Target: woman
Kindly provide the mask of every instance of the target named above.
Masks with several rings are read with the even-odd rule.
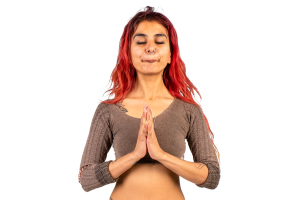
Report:
[[[114,83],[112,92],[116,97],[112,100],[102,101],[98,106],[94,115],[80,165],[79,181],[86,192],[116,182],[115,187],[109,199],[120,200],[167,199],[180,200],[185,199],[180,186],[179,175],[200,187],[215,189],[218,185],[220,177],[220,168],[215,149],[208,122],[200,106],[193,100],[190,90],[195,89],[201,98],[199,92],[186,76],[184,64],[180,58],[176,32],[171,22],[161,13],[154,12],[152,7],[147,6],[145,11],[137,13],[126,25],[121,39],[118,60],[111,77]],[[194,162],[185,161],[183,157],[185,150],[185,139],[186,139],[193,155]],[[108,152],[113,144],[116,160],[105,161]]]

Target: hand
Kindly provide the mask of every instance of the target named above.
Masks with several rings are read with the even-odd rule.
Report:
[[[152,111],[151,107],[149,105],[149,107],[147,110],[146,122],[147,126],[147,147],[149,154],[151,158],[157,160],[162,156],[164,152],[160,147],[156,137],[153,124]]]
[[[138,137],[137,141],[136,146],[133,152],[134,156],[138,159],[140,159],[144,157],[146,155],[147,151],[146,143],[147,139],[147,133],[146,116],[146,112],[147,106],[144,105],[144,108],[143,113],[141,119],[140,127],[138,135]]]

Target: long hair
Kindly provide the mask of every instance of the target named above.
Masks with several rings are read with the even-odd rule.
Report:
[[[172,96],[187,102],[198,106],[202,110],[201,106],[196,103],[193,98],[195,89],[202,101],[202,98],[199,92],[186,75],[186,70],[184,62],[181,60],[179,50],[177,34],[175,29],[169,19],[161,13],[155,12],[153,7],[147,6],[144,11],[138,12],[127,24],[124,29],[122,36],[120,40],[118,57],[117,58],[117,63],[111,74],[110,87],[111,87],[113,81],[113,87],[104,93],[111,91],[108,96],[115,95],[114,99],[109,99],[101,103],[114,104],[122,100],[128,92],[130,92],[135,83],[137,74],[131,60],[131,56],[130,52],[131,46],[131,38],[139,24],[141,22],[145,20],[150,21],[155,21],[163,25],[168,30],[171,53],[171,63],[166,66],[163,73],[163,81],[167,89],[168,89]],[[219,153],[213,141],[214,140],[214,136],[211,130],[206,116],[204,115],[205,120],[208,128],[210,137],[217,155],[219,163],[220,163]]]

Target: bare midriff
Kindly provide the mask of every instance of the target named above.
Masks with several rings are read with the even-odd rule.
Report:
[[[110,197],[114,200],[185,200],[184,196],[181,189],[180,184],[179,176],[167,168],[163,165],[158,163],[144,163],[140,164],[136,164],[134,165],[120,176]]]

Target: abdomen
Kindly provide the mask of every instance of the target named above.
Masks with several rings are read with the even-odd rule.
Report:
[[[134,165],[119,177],[119,179],[111,195],[114,200],[145,200],[143,199],[152,200],[183,200],[185,199],[180,186],[179,176],[161,164],[152,164],[136,164]]]

